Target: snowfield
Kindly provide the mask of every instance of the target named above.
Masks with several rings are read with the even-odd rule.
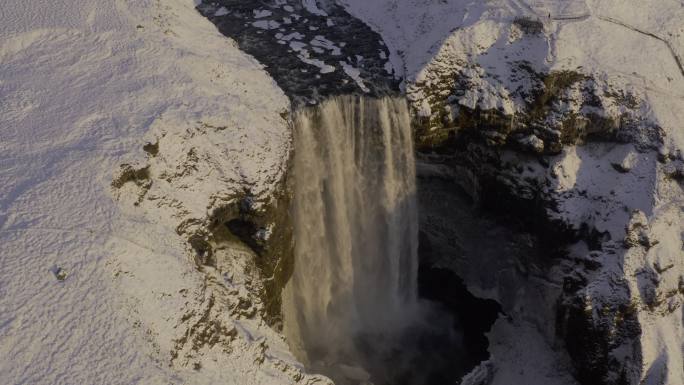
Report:
[[[238,267],[231,279],[235,291],[220,297],[196,268],[185,240],[175,229],[182,222],[205,219],[213,203],[247,186],[258,199],[269,195],[283,172],[290,150],[290,129],[280,114],[289,110],[289,101],[256,61],[239,51],[195,10],[192,0],[95,2],[90,0],[30,2],[7,0],[0,5],[0,374],[2,384],[135,384],[204,383],[251,384],[308,382],[289,353],[283,339],[260,321],[239,320],[214,309],[233,341],[221,341],[214,349],[192,341],[200,317],[223,297],[249,298]],[[150,171],[180,168],[194,147],[202,174],[155,182],[148,194],[156,194],[155,210],[134,206],[135,185],[127,182],[118,190],[111,186],[122,164],[136,165],[145,162],[143,144],[156,141],[160,149]],[[228,250],[236,265],[254,257],[247,250]],[[199,353],[184,345],[188,343],[206,351]]]

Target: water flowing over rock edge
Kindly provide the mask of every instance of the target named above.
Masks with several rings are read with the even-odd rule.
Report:
[[[362,334],[395,333],[411,322],[417,298],[417,216],[413,146],[408,109],[405,100],[393,98],[374,99],[358,96],[345,96],[329,99],[318,106],[295,113],[294,199],[295,255],[294,273],[284,292],[285,332],[299,357],[314,367],[344,364],[352,368],[358,363],[344,361],[360,355],[352,339]]]

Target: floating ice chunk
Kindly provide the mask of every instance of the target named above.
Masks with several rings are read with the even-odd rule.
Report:
[[[329,27],[335,26],[335,24],[333,20],[328,18],[326,21],[326,25]]]
[[[308,64],[313,65],[319,68],[320,69],[320,73],[330,73],[335,71],[335,67],[327,64],[321,60],[317,59],[311,59],[302,55],[297,56],[304,62]]]
[[[294,8],[293,7],[289,5],[285,5],[284,7],[283,5],[283,9],[287,12],[294,12]]]
[[[346,74],[353,79],[360,88],[365,92],[371,92],[366,86],[363,81],[363,80],[360,76],[360,70],[354,67],[345,61],[339,61],[339,62],[343,69]]]
[[[268,30],[275,29],[279,28],[280,25],[281,24],[273,20],[260,20],[252,23],[253,26],[262,29]]]
[[[261,18],[268,17],[272,15],[272,12],[269,10],[254,10],[254,17],[257,18]]]
[[[227,15],[229,12],[227,8],[225,7],[220,7],[214,14],[214,16],[218,17]]]
[[[289,43],[291,49],[296,52],[300,52],[304,50],[302,49],[307,46],[307,44],[302,42],[296,41],[291,41],[290,44]]]
[[[301,40],[306,36],[298,32],[294,32],[287,35],[279,34],[276,35],[276,38],[281,39],[286,41],[295,40]]]
[[[321,35],[317,35],[311,40],[310,45],[320,47],[331,51],[331,54],[337,56],[342,54],[340,48],[335,45],[335,43],[327,39]]]
[[[318,7],[316,0],[302,0],[302,4],[306,10],[312,14],[320,16],[327,17],[327,13]]]
[[[304,48],[308,44],[297,41],[290,41],[290,48],[298,53],[298,58],[305,63],[318,67],[320,69],[320,73],[330,73],[335,71],[335,67],[327,64],[321,60],[311,58],[308,50]]]

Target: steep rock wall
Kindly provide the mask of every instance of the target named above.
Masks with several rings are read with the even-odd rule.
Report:
[[[677,59],[668,46],[680,51],[681,7],[672,2],[610,7],[591,1],[554,2],[494,1],[485,4],[465,1],[443,2],[416,1],[374,3],[346,0],[349,12],[374,26],[394,49],[392,57],[401,64],[407,81],[406,92],[415,112],[417,141],[428,165],[440,164],[439,176],[454,179],[486,209],[517,221],[548,248],[546,260],[554,268],[541,270],[557,300],[536,302],[539,308],[517,314],[537,321],[547,344],[570,354],[578,381],[588,384],[634,384],[646,381],[678,384],[684,374],[679,366],[667,364],[681,355],[678,343],[681,333],[678,263],[668,262],[681,256],[681,220],[677,208],[681,203],[680,167],[683,147],[680,112],[684,82]],[[650,226],[670,222],[668,232],[654,233]],[[533,383],[534,374],[522,375],[520,381]],[[491,365],[506,368],[505,360],[494,359]],[[487,286],[473,278],[471,288]],[[648,7],[649,20],[638,17]]]

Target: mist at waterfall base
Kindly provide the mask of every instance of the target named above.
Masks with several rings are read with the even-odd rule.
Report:
[[[308,371],[328,375],[339,385],[365,384],[384,385],[424,385],[457,383],[462,373],[462,340],[450,315],[434,304],[418,298],[418,225],[414,154],[408,109],[405,101],[397,98],[374,99],[354,96],[332,98],[318,106],[299,111],[295,117],[294,195],[293,211],[295,230],[295,264],[293,274],[283,294],[284,331],[292,350],[307,367]]]

